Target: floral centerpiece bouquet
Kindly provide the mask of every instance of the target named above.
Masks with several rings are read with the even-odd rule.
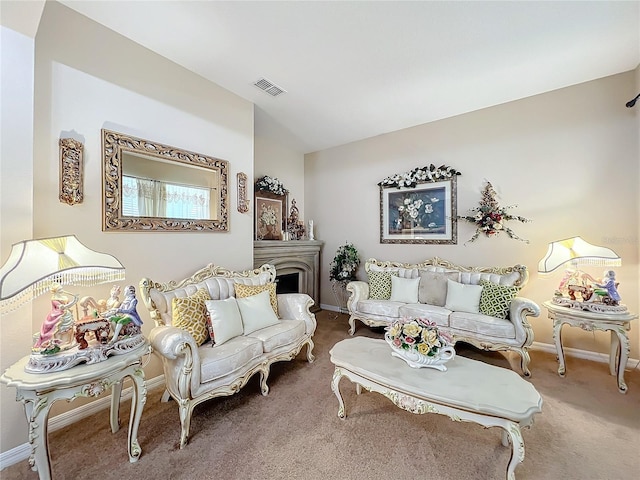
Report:
[[[284,186],[282,182],[277,178],[272,177],[268,176],[262,176],[255,184],[255,190],[260,191],[265,191],[273,193],[279,195],[284,195],[288,193],[288,190]]]
[[[337,280],[345,283],[356,279],[356,272],[360,262],[358,251],[352,243],[347,243],[338,248],[334,258],[330,265],[329,273],[330,275],[330,280]]]
[[[442,371],[446,371],[445,363],[455,357],[455,351],[452,345],[452,339],[448,334],[439,331],[435,323],[425,318],[407,318],[394,322],[386,328],[385,339],[392,349],[392,355],[405,360],[410,366],[415,368],[426,367],[435,368]]]
[[[474,242],[482,233],[488,237],[497,236],[500,232],[504,232],[511,238],[516,239],[528,243],[528,240],[523,239],[516,235],[504,222],[508,220],[516,220],[524,223],[531,221],[521,216],[511,215],[506,211],[515,206],[505,206],[501,207],[496,199],[497,195],[490,182],[483,188],[482,197],[479,206],[470,210],[470,214],[465,216],[458,216],[459,219],[471,222],[476,225],[476,230],[469,242]]]

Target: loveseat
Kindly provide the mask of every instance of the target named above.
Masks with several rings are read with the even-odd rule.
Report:
[[[266,264],[255,270],[236,272],[211,264],[184,280],[160,283],[144,277],[140,282],[140,295],[156,325],[150,333],[149,338],[154,353],[162,359],[166,386],[164,402],[171,396],[178,404],[181,427],[180,448],[184,448],[188,439],[191,417],[194,407],[204,401],[215,397],[231,395],[239,391],[255,373],[260,373],[261,394],[268,395],[267,380],[271,364],[277,361],[293,360],[306,344],[308,362],[314,362],[312,335],[316,328],[316,318],[309,310],[315,301],[306,294],[276,294],[276,268]]]
[[[517,295],[528,279],[527,267],[520,265],[509,267],[462,267],[435,257],[418,264],[410,264],[370,259],[364,264],[369,281],[353,281],[347,284],[350,334],[354,335],[356,319],[371,327],[387,326],[398,319],[406,317],[426,318],[435,323],[441,331],[449,334],[454,343],[461,341],[485,350],[498,351],[514,351],[520,355],[522,372],[526,377],[530,376],[528,350],[534,339],[533,331],[526,317],[537,317],[540,313],[539,305],[530,300]]]

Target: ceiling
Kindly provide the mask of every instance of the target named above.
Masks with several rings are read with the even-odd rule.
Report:
[[[586,1],[557,2],[553,1],[445,1],[331,1],[92,1],[60,0],[65,5],[256,104],[256,131],[276,131],[283,135],[291,147],[307,153],[492,106],[633,69],[640,63],[640,2]],[[263,76],[287,92],[274,98],[252,84]]]

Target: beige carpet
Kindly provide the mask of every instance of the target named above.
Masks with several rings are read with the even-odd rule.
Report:
[[[143,452],[139,462],[130,465],[126,450],[127,428],[111,435],[107,410],[50,434],[53,479],[261,479],[422,479],[461,480],[504,479],[511,450],[501,445],[499,428],[485,429],[473,423],[452,422],[448,417],[434,414],[416,415],[400,410],[380,394],[366,392],[356,398],[354,386],[345,378],[340,383],[348,414],[346,421],[337,417],[338,402],[330,387],[333,369],[327,353],[333,344],[347,337],[347,316],[320,311],[315,339],[316,362],[308,364],[303,351],[294,361],[274,364],[269,380],[270,392],[266,398],[260,395],[257,375],[235,396],[210,400],[194,409],[189,445],[183,450],[178,450],[179,430],[178,410],[174,402],[160,403],[161,389],[149,392],[139,431],[139,439]],[[566,378],[558,377],[555,355],[532,351],[532,382],[544,399],[543,412],[535,417],[533,428],[523,430],[526,452],[525,461],[515,469],[518,480],[596,479],[601,480],[636,479],[640,474],[640,370],[636,368],[625,373],[629,391],[626,395],[618,393],[614,377],[608,374],[608,365],[568,357]],[[459,344],[457,353],[507,368],[509,360],[500,354],[481,352]],[[38,478],[25,461],[1,471],[2,480]],[[358,324],[356,335],[381,338],[383,334]],[[123,401],[122,418],[126,426],[129,404]]]

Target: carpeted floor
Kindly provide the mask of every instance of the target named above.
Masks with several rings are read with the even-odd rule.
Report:
[[[129,402],[123,402],[121,414],[125,428],[111,435],[107,410],[50,434],[53,479],[210,479],[294,480],[419,478],[445,480],[483,480],[504,479],[511,449],[501,446],[500,428],[485,429],[476,424],[451,421],[448,417],[434,414],[416,415],[400,410],[380,394],[366,392],[356,397],[354,386],[345,378],[340,385],[349,417],[341,421],[337,416],[338,402],[330,387],[333,370],[328,351],[338,341],[348,337],[347,315],[319,311],[314,364],[306,363],[305,350],[293,361],[274,364],[269,379],[270,393],[266,398],[260,394],[257,375],[235,396],[210,400],[194,409],[189,443],[183,451],[177,448],[180,428],[175,402],[160,403],[161,388],[149,392],[138,435],[143,452],[139,462],[130,465],[126,449]],[[523,430],[526,452],[525,461],[516,468],[517,480],[617,480],[638,478],[640,467],[640,369],[626,371],[627,395],[618,393],[614,377],[608,374],[608,365],[568,357],[566,378],[558,377],[556,355],[532,351],[531,381],[544,399],[543,412],[535,417],[533,428]],[[458,354],[507,368],[518,359],[457,345]],[[38,478],[25,461],[0,471],[1,480]],[[373,330],[358,323],[356,335],[382,338],[382,330]]]

